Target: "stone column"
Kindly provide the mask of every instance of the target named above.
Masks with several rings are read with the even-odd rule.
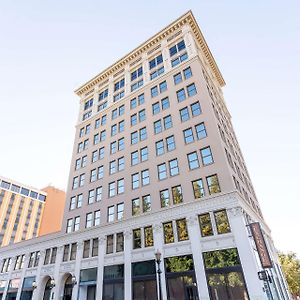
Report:
[[[21,274],[20,279],[21,277],[21,281],[20,283],[21,285],[18,290],[16,300],[19,300],[21,296],[23,282],[25,278],[26,270],[27,269],[26,266],[28,266],[29,259],[30,255],[30,252],[29,255],[26,255],[25,258]]]
[[[77,284],[73,287],[72,296],[72,300],[77,300],[78,296],[77,298],[79,288],[80,272],[81,261],[83,256],[83,241],[79,241],[77,244],[76,263],[75,261],[74,276],[75,276],[77,280]],[[71,252],[71,247],[70,250]]]
[[[98,260],[97,279],[96,296],[97,299],[102,299],[103,287],[103,274],[104,264],[105,246],[105,238],[106,237],[102,236],[100,237],[99,238]]]
[[[57,251],[56,258],[54,268],[54,279],[56,284],[55,289],[55,295],[54,300],[62,299],[62,295],[64,288],[64,283],[66,283],[62,281],[60,277],[60,266],[62,262],[63,258],[63,252],[64,246],[59,246],[57,247]]]
[[[189,238],[191,242],[191,247],[193,256],[194,266],[196,276],[199,299],[204,300],[208,300],[210,299],[208,289],[203,258],[202,253],[202,249],[199,237],[200,236],[199,229],[198,221],[198,217],[194,215],[195,216],[192,216],[187,219],[188,225]]]
[[[132,293],[131,274],[131,259],[132,239],[132,233],[129,229],[124,232],[124,298],[127,299],[131,299],[132,297]]]
[[[164,242],[163,229],[161,224],[157,224],[153,226],[153,235],[154,241],[155,251],[159,250],[161,253],[161,261],[160,268],[162,273],[161,274],[161,281],[162,299],[159,300],[167,300],[166,278],[165,277],[164,256],[164,252],[163,250]],[[158,273],[157,276],[157,293],[159,294],[159,288]],[[155,260],[155,253],[153,253],[153,256]],[[156,269],[157,271],[157,264],[155,261]],[[159,295],[158,297],[158,299],[159,299]]]
[[[228,210],[228,215],[231,228],[232,232],[233,232],[235,241],[238,251],[248,292],[250,300],[265,300],[267,297],[263,290],[263,285],[261,280],[259,280],[258,275],[259,268],[256,260],[254,251],[250,240],[248,234],[244,217],[243,212],[241,207],[236,207]]]
[[[8,291],[9,283],[10,279],[12,279],[12,272],[14,268],[16,261],[16,257],[15,257],[13,258],[12,259],[12,263],[11,261],[10,269],[8,271],[6,286],[3,294],[2,299],[6,299],[6,296]]]
[[[45,286],[45,283],[43,286],[42,284],[44,280],[44,278],[41,278],[41,268],[42,268],[45,255],[45,251],[43,250],[44,251],[40,251],[40,255],[38,267],[37,266],[36,278],[37,288],[34,290],[32,300],[38,300],[43,299],[43,294]]]

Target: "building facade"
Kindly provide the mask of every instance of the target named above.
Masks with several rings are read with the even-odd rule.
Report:
[[[192,13],[188,12],[78,89],[76,93],[80,98],[80,107],[70,171],[62,229],[59,233],[44,236],[1,249],[0,295],[5,299],[116,299],[205,299],[254,299],[290,299],[269,229],[264,220],[240,149],[222,93],[225,82],[198,26]],[[261,280],[257,273],[264,270],[258,255],[258,248],[249,225],[258,222],[272,263],[265,274],[268,280]],[[161,255],[160,260],[156,261],[155,253]]]

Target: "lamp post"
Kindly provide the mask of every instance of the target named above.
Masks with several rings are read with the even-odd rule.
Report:
[[[74,275],[72,275],[71,279],[72,289],[77,283],[76,276]]]
[[[56,284],[55,285],[55,280],[52,278],[50,281],[50,283],[49,288],[52,289],[54,288]]]
[[[34,291],[37,287],[37,282],[34,280],[32,283],[32,288]]]
[[[159,300],[162,300],[162,296],[161,283],[161,274],[162,272],[160,268],[161,258],[161,254],[158,249],[155,253],[155,258],[157,265],[157,270],[159,286]]]

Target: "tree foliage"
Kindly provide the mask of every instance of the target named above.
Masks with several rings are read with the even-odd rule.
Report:
[[[286,254],[284,253],[279,253],[279,259],[288,284],[289,289],[293,297],[300,295],[300,261],[297,257],[295,253],[291,252],[290,252]]]

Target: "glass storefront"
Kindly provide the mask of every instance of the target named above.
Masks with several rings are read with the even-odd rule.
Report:
[[[69,275],[65,282],[64,289],[63,300],[71,300],[72,296],[73,287],[72,280],[72,275]]]
[[[103,288],[103,300],[124,300],[124,266],[122,263],[121,265],[117,265],[107,266],[104,267]]]
[[[157,299],[157,290],[156,273],[155,262],[156,261],[152,260],[147,261],[132,263],[132,295],[133,293],[132,300],[153,300]]]
[[[16,278],[18,279],[13,279],[9,281],[8,291],[6,297],[7,300],[16,300],[18,288],[20,287],[20,278]]]
[[[185,255],[183,256],[178,256],[166,258],[164,259],[165,265],[166,279],[168,300],[199,300],[194,267],[193,259],[192,255]]]
[[[96,294],[97,274],[97,268],[92,268],[88,269],[84,269],[80,271],[79,290],[78,299],[83,300],[96,300]]]
[[[32,285],[35,280],[35,277],[25,277],[23,281],[22,290],[20,300],[31,300],[32,298],[33,290]]]
[[[0,280],[0,300],[2,300],[4,291],[5,289],[6,284],[6,280]]]
[[[212,300],[237,300],[235,299],[244,300],[249,300],[247,290],[237,249],[233,248],[231,249],[226,249],[207,252],[203,253],[204,262],[207,280],[210,296]]]

